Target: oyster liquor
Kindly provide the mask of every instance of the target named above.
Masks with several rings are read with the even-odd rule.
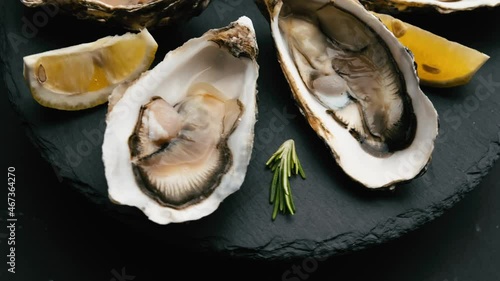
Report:
[[[17,219],[15,213],[15,168],[10,166],[8,169],[8,191],[7,195],[8,199],[8,212],[7,227],[9,234],[7,243],[9,247],[8,248],[7,260],[8,268],[7,270],[11,273],[15,273],[15,247],[16,227],[16,223]]]

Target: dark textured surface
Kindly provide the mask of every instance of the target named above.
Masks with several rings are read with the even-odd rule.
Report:
[[[160,227],[147,222],[139,211],[128,208],[117,208],[107,201],[100,147],[104,125],[105,106],[81,112],[61,112],[43,108],[33,101],[22,77],[22,57],[34,53],[94,40],[100,37],[124,31],[105,29],[58,15],[49,19],[47,24],[38,28],[32,36],[23,31],[23,19],[32,20],[38,11],[25,9],[17,2],[1,3],[2,16],[1,47],[4,72],[11,104],[25,123],[28,134],[43,155],[54,167],[60,178],[112,215],[130,223],[135,230],[159,239],[168,245],[184,245],[189,249],[213,251],[258,259],[277,259],[318,255],[333,255],[355,250],[394,239],[436,217],[459,200],[486,175],[500,151],[499,73],[495,66],[500,63],[500,45],[495,35],[500,31],[495,19],[500,15],[500,10],[483,10],[465,14],[406,19],[436,33],[487,53],[492,57],[468,85],[451,89],[424,89],[434,103],[441,116],[441,130],[433,160],[425,176],[392,192],[369,192],[349,181],[329,155],[328,150],[309,127],[294,105],[288,87],[277,62],[267,23],[251,1],[215,1],[202,15],[181,28],[156,30],[153,34],[160,46],[157,56],[157,62],[167,52],[193,36],[200,36],[207,28],[224,26],[244,13],[254,21],[260,47],[259,112],[253,156],[246,180],[240,191],[227,199],[215,213],[198,221]],[[298,212],[294,217],[280,217],[274,222],[270,221],[271,207],[267,202],[270,174],[262,165],[279,145],[288,138],[296,139],[298,153],[308,176],[308,180],[293,179],[292,184]],[[14,47],[9,40],[15,35],[27,41]],[[65,34],[60,27],[69,24],[75,32]],[[280,130],[270,124],[274,117],[278,122]]]
[[[12,166],[16,168],[17,187],[16,200],[18,217],[16,274],[7,273],[5,260],[7,231],[0,229],[0,280],[15,281],[113,281],[121,281],[113,274],[124,269],[129,278],[124,281],[183,280],[270,280],[296,281],[300,280],[377,281],[500,281],[500,270],[498,266],[500,259],[500,160],[484,180],[462,200],[440,217],[403,237],[368,249],[334,257],[317,263],[317,268],[311,260],[299,259],[278,262],[262,261],[257,262],[218,255],[214,252],[201,254],[187,250],[185,244],[172,245],[149,239],[143,231],[134,229],[103,214],[102,209],[91,203],[79,192],[64,183],[60,183],[51,166],[43,160],[25,135],[19,119],[8,102],[5,94],[0,99],[0,111],[4,121],[4,131],[8,137],[1,139],[2,167]],[[0,201],[6,202],[6,192],[0,192]],[[305,263],[313,269],[306,272],[303,267]],[[0,94],[6,90],[0,82]],[[5,218],[2,214],[0,222],[3,226]],[[298,268],[299,273],[292,272]]]

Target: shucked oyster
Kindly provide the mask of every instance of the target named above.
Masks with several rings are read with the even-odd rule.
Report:
[[[103,159],[110,198],[116,203],[138,207],[153,221],[162,224],[195,220],[212,213],[225,198],[239,189],[244,179],[252,150],[256,117],[256,81],[259,73],[256,58],[258,49],[252,24],[249,18],[243,17],[227,27],[209,31],[199,38],[192,39],[177,49],[168,53],[163,61],[132,84],[118,87],[111,95],[103,146]]]
[[[361,2],[367,8],[371,10],[376,10],[388,12],[398,11],[399,12],[421,9],[427,9],[432,8],[442,13],[447,13],[459,11],[470,10],[481,7],[492,7],[500,5],[500,0],[361,0]]]
[[[81,19],[89,19],[121,26],[127,29],[134,30],[139,30],[145,28],[168,25],[190,19],[191,17],[199,15],[209,4],[211,0],[106,0],[21,0],[22,3],[29,7],[36,7],[46,5],[52,5],[57,7],[64,12],[71,14]]]
[[[291,87],[295,99],[311,126],[330,148],[337,162],[350,177],[370,188],[390,187],[399,182],[411,180],[425,170],[430,160],[438,130],[437,113],[430,101],[420,90],[412,56],[408,52],[378,19],[365,10],[361,4],[352,0],[263,0],[270,17],[271,28],[282,68]]]

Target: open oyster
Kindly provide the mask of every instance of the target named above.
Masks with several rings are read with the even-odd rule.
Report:
[[[419,86],[413,59],[408,50],[403,47],[387,28],[358,2],[351,0],[263,0],[270,17],[271,28],[282,69],[290,85],[295,99],[311,126],[330,148],[337,162],[349,176],[369,188],[390,187],[397,183],[410,180],[423,172],[430,160],[438,130],[438,120],[437,113],[429,99],[424,95]]]
[[[401,12],[422,9],[435,9],[442,13],[446,13],[476,9],[480,7],[492,7],[500,5],[500,0],[361,0],[365,7],[371,10],[390,12]]]
[[[35,7],[47,5],[51,5],[56,7],[66,13],[71,14],[81,19],[85,19],[94,20],[120,26],[130,30],[140,30],[144,28],[152,28],[156,26],[160,26],[169,25],[190,19],[191,17],[199,15],[209,4],[211,0],[185,0],[181,1],[177,0],[20,0],[23,4],[29,7]]]
[[[106,128],[102,150],[109,195],[113,202],[138,207],[154,222],[164,224],[198,219],[213,212],[225,198],[239,189],[244,179],[251,155],[257,111],[256,106],[256,81],[259,73],[256,58],[258,49],[251,20],[243,17],[227,27],[208,31],[201,37],[192,39],[177,49],[168,53],[163,61],[130,85],[118,86],[110,97]]]

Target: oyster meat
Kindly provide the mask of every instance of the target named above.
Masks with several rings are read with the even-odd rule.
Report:
[[[482,7],[494,7],[500,5],[500,0],[361,0],[361,2],[367,8],[374,11],[395,12],[405,12],[415,10],[434,9],[442,13],[447,13],[459,11],[471,10]]]
[[[93,20],[114,25],[120,26],[127,29],[137,31],[146,28],[153,28],[157,26],[162,26],[175,24],[189,19],[200,14],[209,4],[211,0],[189,0],[185,1],[169,0],[20,0],[23,4],[29,7],[34,7],[50,5],[64,12],[75,16],[80,19]]]
[[[430,160],[438,130],[438,115],[431,102],[420,89],[412,56],[382,23],[358,2],[351,0],[263,0],[264,8],[269,14],[271,28],[282,69],[291,87],[294,98],[311,126],[330,148],[337,162],[350,177],[369,188],[391,187],[398,183],[408,181],[425,171]]]
[[[213,212],[225,198],[239,189],[243,182],[252,151],[256,118],[256,83],[258,75],[258,67],[256,60],[258,49],[251,20],[246,17],[242,17],[225,28],[210,30],[200,37],[192,39],[177,49],[168,53],[163,61],[136,81],[116,88],[110,97],[105,135],[102,150],[109,195],[113,202],[139,208],[153,221],[160,224],[196,220]]]

